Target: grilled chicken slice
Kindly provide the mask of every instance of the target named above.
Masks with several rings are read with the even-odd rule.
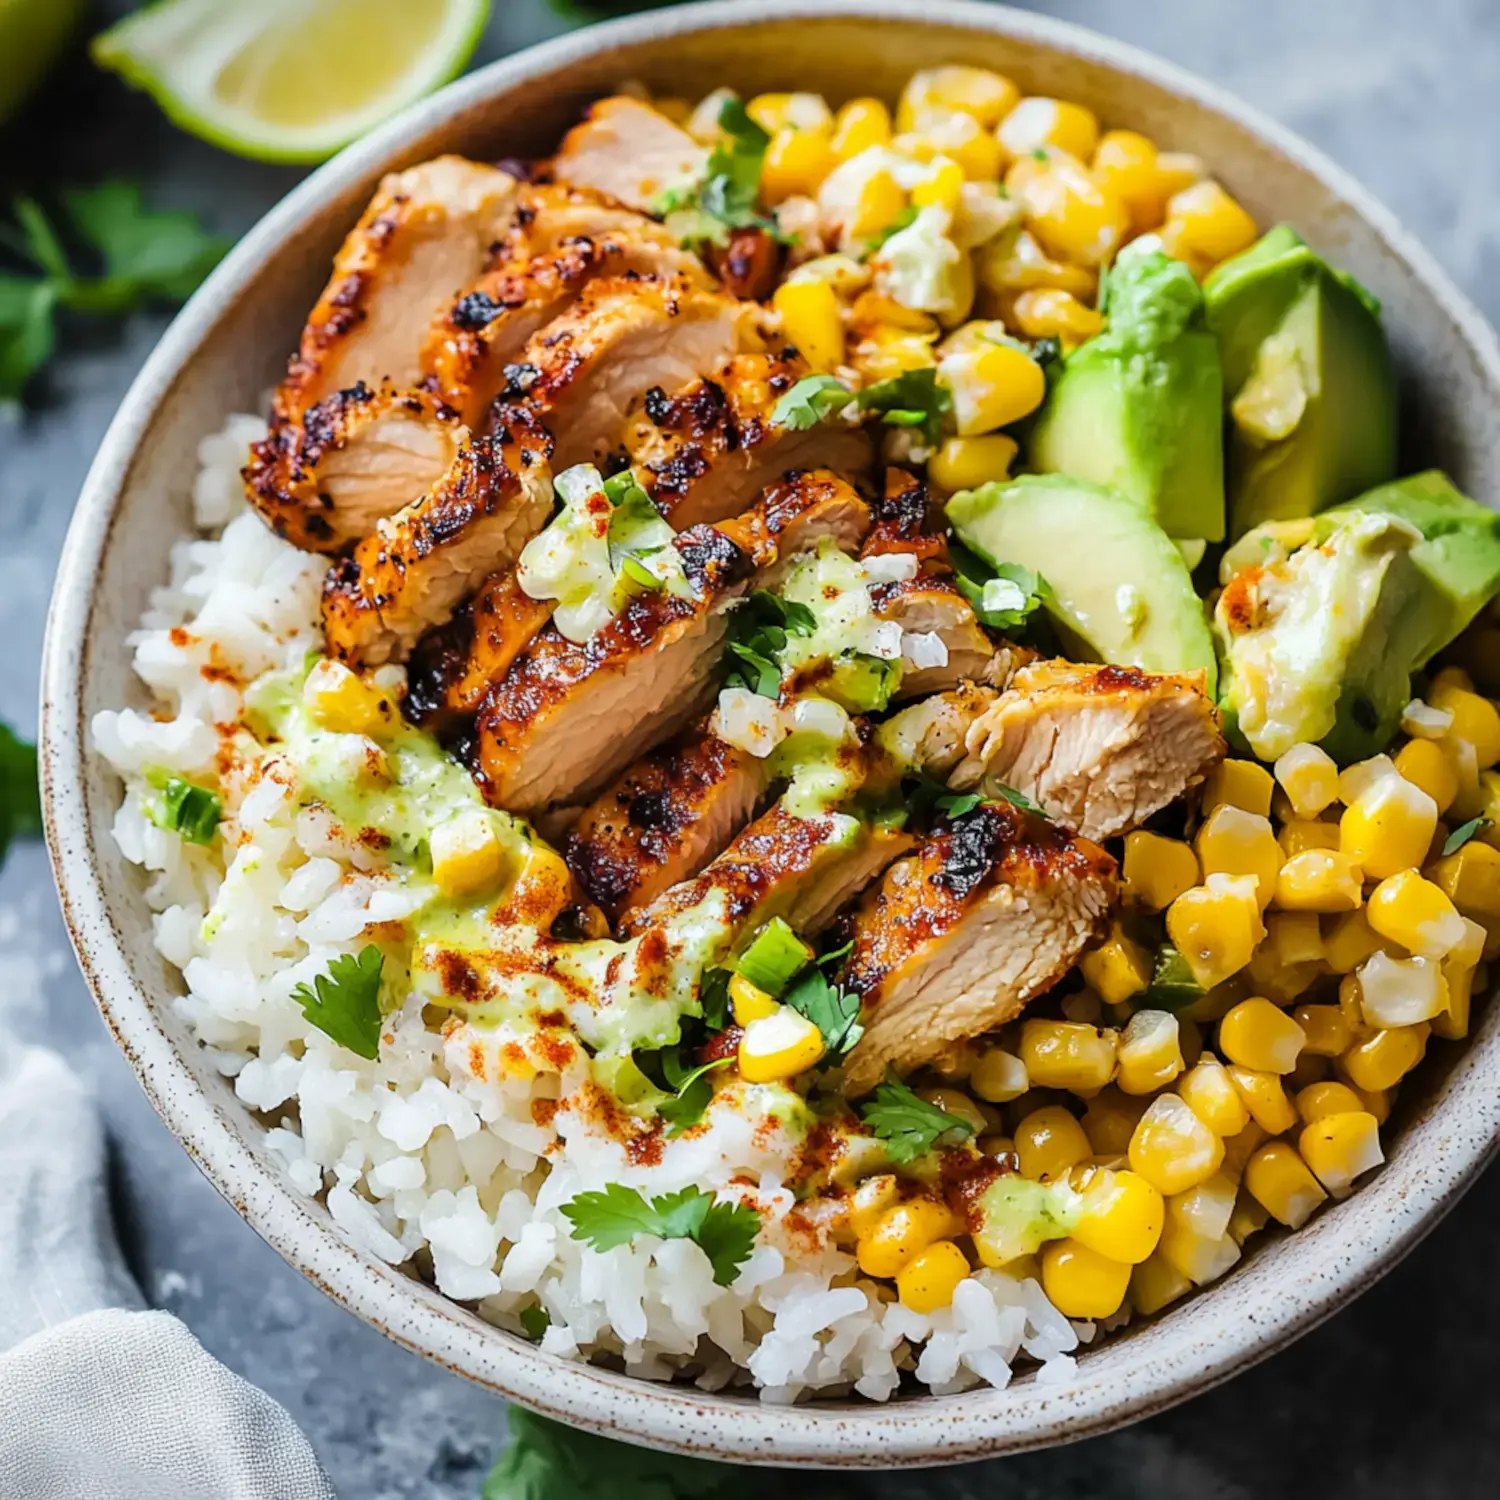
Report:
[[[886,470],[882,493],[874,508],[875,522],[862,550],[861,557],[888,554],[908,554],[916,557],[924,572],[944,577],[952,571],[948,558],[948,548],[942,529],[945,523],[940,510],[933,510],[926,485],[905,469],[891,467]]]
[[[277,534],[304,550],[336,553],[375,529],[376,524],[429,491],[449,469],[468,435],[453,410],[431,395],[383,386],[373,389],[361,383],[321,400],[307,412],[300,424],[280,423],[265,440],[252,444],[250,463],[241,471],[250,502]]]
[[[896,695],[903,700],[951,688],[966,680],[994,685],[994,674],[1008,668],[1009,654],[998,657],[995,644],[978,621],[970,604],[948,578],[920,572],[915,578],[875,586],[871,592],[875,614],[882,620],[897,622],[908,635],[935,637],[927,646],[940,644],[947,660],[928,665],[907,664]],[[916,650],[917,642],[906,641],[906,651]]]
[[[363,383],[373,389],[385,380],[397,387],[411,386],[421,377],[420,352],[429,324],[485,268],[492,244],[508,222],[519,184],[508,173],[454,156],[444,156],[386,177],[336,257],[332,277],[314,308],[272,406],[275,422],[294,421],[331,394]]]
[[[871,441],[863,429],[832,423],[798,431],[772,422],[771,414],[779,398],[808,372],[804,362],[766,354],[746,354],[732,360],[712,376],[694,380],[669,396],[660,387],[647,391],[642,416],[625,432],[625,451],[658,507],[676,529],[724,520],[743,511],[769,482],[788,471],[818,466],[852,477],[861,476],[870,464]]]
[[[993,689],[972,683],[964,683],[949,691],[936,693],[895,713],[877,728],[867,754],[870,766],[865,779],[866,789],[877,795],[893,791],[904,774],[923,774],[946,779],[963,758],[965,739],[971,727],[994,703],[999,696]]]
[[[889,868],[879,886],[866,894],[854,923],[853,949],[842,968],[839,981],[861,999],[864,1032],[844,1067],[845,1092],[854,1097],[877,1085],[891,1066],[905,1073],[930,1059],[950,1044],[1004,1024],[1059,980],[1102,929],[1116,890],[1114,861],[1101,849],[1007,803],[984,803],[953,822],[943,823],[912,856]]]
[[[765,489],[759,504],[717,527],[750,556],[757,570],[756,587],[774,590],[800,555],[815,548],[824,539],[832,539],[841,551],[856,551],[871,524],[869,508],[848,483],[826,469],[788,474]]]
[[[602,461],[618,444],[626,420],[650,388],[682,385],[704,370],[716,368],[755,343],[756,307],[695,287],[681,278],[605,277],[589,283],[572,307],[528,341],[518,361],[511,365],[498,402],[522,406],[548,425],[557,441],[555,468],[560,472],[578,463]]]
[[[703,732],[691,732],[639,761],[583,811],[565,844],[565,856],[582,890],[605,914],[613,928],[630,911],[655,899],[663,890],[698,873],[747,824],[766,786],[766,762]]]
[[[659,222],[600,193],[559,182],[524,184],[518,191],[509,225],[492,248],[488,269],[500,269],[556,253],[568,241],[580,238],[591,239],[617,233],[635,234],[663,233]]]
[[[548,460],[551,440],[545,430],[521,414],[512,414],[508,424],[492,436],[473,440],[461,450],[451,468],[431,491],[387,520],[330,569],[323,592],[323,622],[329,645],[341,659],[368,666],[405,658],[424,632],[446,622],[477,582],[511,562],[551,514],[553,499]]]
[[[559,182],[603,193],[632,208],[649,211],[662,192],[700,175],[707,162],[708,150],[651,106],[624,95],[600,100],[590,108],[583,122],[567,133],[552,164],[552,173]]]
[[[590,280],[606,275],[678,276],[691,285],[709,288],[713,283],[699,261],[651,221],[642,220],[643,230],[569,239],[542,255],[523,262],[506,264],[487,273],[448,308],[429,330],[421,358],[433,389],[472,426],[478,426],[507,379],[507,366],[517,362],[530,339],[571,307]]]
[[[1058,821],[1086,838],[1100,840],[1128,831],[1202,781],[1226,751],[1213,708],[1205,694],[1202,673],[1154,676],[1133,668],[1047,661],[1025,667],[1013,677],[1010,688],[968,732],[965,758],[949,780],[957,789],[975,788],[987,774],[1023,793]]]

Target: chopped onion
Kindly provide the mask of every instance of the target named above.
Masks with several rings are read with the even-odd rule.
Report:
[[[724,688],[720,693],[717,706],[710,722],[710,730],[721,740],[759,758],[767,757],[788,733],[781,711],[775,700],[741,688]]]
[[[919,568],[918,558],[908,553],[884,553],[862,559],[863,572],[871,583],[886,583],[907,581],[915,577]]]
[[[903,639],[902,653],[904,660],[917,669],[938,668],[948,665],[949,653],[941,634],[935,632],[905,632]]]
[[[1010,579],[997,577],[986,581],[981,592],[981,608],[987,612],[1024,611],[1027,601],[1027,596],[1020,586]]]

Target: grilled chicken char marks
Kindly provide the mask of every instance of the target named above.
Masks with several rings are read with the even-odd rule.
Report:
[[[632,208],[649,211],[663,191],[700,175],[707,162],[709,151],[671,121],[650,106],[627,96],[615,96],[598,101],[590,108],[584,121],[567,133],[551,165],[552,176],[564,183],[600,192]]]
[[[751,557],[758,572],[757,587],[775,589],[801,554],[816,547],[822,539],[831,539],[843,551],[855,551],[870,527],[869,507],[847,482],[828,470],[788,473],[765,489],[759,504],[717,527]]]
[[[469,434],[452,409],[431,394],[382,386],[373,389],[362,382],[328,396],[308,410],[300,423],[281,422],[264,440],[251,445],[249,464],[241,471],[249,501],[278,535],[304,550],[336,553],[375,529],[376,524],[430,490],[449,469]]]
[[[652,901],[668,887],[697,874],[749,820],[766,786],[766,762],[701,731],[689,733],[640,760],[584,810],[565,843],[565,857],[580,886],[614,926],[632,909]]]
[[[1075,664],[1059,660],[1035,663],[1017,672],[1008,690],[968,732],[966,757],[950,778],[954,788],[971,789],[987,774],[1023,793],[1061,823],[1088,838],[1102,839],[1126,832],[1200,783],[1226,752],[1213,707],[1206,696],[1202,674],[1153,675],[1128,667]]]
[[[651,387],[681,385],[758,343],[756,307],[697,287],[679,277],[623,276],[602,277],[589,283],[572,306],[529,340],[518,361],[507,367],[507,382],[497,398],[496,421],[511,406],[528,410],[551,429],[556,441],[555,466],[559,472],[578,463],[601,462],[617,447],[626,421]]]
[[[789,471],[819,466],[853,477],[862,476],[870,464],[871,442],[864,429],[833,424],[798,431],[770,421],[775,404],[808,371],[801,360],[770,354],[745,354],[730,361],[712,375],[693,380],[670,395],[659,386],[646,392],[641,418],[629,425],[624,448],[661,511],[675,528],[721,521],[741,513],[769,482]]]
[[[444,156],[386,177],[338,253],[331,278],[314,307],[273,404],[273,424],[296,421],[313,406],[338,391],[387,381],[397,387],[413,386],[423,374],[418,357],[428,325],[485,268],[491,246],[509,219],[519,184],[507,173],[454,156]]]
[[[544,428],[517,413],[495,434],[466,444],[440,482],[429,493],[384,522],[330,570],[324,587],[323,620],[329,645],[339,658],[366,666],[404,659],[425,631],[445,623],[476,582],[512,561],[550,515],[553,501],[549,467],[550,439]]]
[[[908,554],[916,557],[924,572],[936,576],[946,576],[952,571],[943,530],[945,522],[940,513],[934,511],[926,485],[909,472],[898,467],[891,467],[886,470],[881,496],[874,505],[874,524],[861,552],[862,557],[889,554]]]
[[[853,924],[853,949],[840,971],[840,983],[860,998],[865,1031],[845,1066],[845,1092],[855,1096],[875,1086],[892,1066],[905,1074],[953,1043],[1002,1025],[1059,980],[1102,929],[1116,889],[1114,860],[1100,848],[1008,803],[983,803],[958,819],[939,826],[910,857],[890,867],[878,887],[867,892]]]
[[[492,247],[486,270],[498,270],[557,253],[566,242],[581,238],[591,239],[618,233],[643,233],[666,234],[657,221],[600,193],[562,183],[528,183],[518,190],[509,223]]]

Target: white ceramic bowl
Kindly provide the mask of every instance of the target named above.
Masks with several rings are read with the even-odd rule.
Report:
[[[649,1383],[556,1359],[485,1323],[425,1285],[354,1249],[323,1208],[296,1192],[264,1150],[263,1129],[198,1052],[168,1004],[180,981],[154,952],[138,874],[124,863],[108,834],[119,787],[87,746],[86,725],[98,709],[144,698],[130,671],[126,637],[164,573],[170,542],[189,526],[194,445],[230,412],[250,408],[279,373],[338,243],[382,173],[446,150],[491,157],[545,153],[588,98],[633,75],[669,93],[698,94],[715,85],[894,96],[913,69],[953,59],[997,67],[1030,91],[1078,99],[1109,123],[1143,129],[1166,147],[1197,152],[1264,225],[1284,218],[1381,296],[1408,398],[1405,464],[1441,463],[1465,490],[1493,503],[1500,490],[1500,355],[1491,330],[1418,246],[1352,181],[1292,136],[1196,79],[1128,48],[1064,24],[988,5],[904,0],[733,1],[651,14],[575,34],[483,69],[408,112],[310,177],[243,240],[177,318],[129,392],[102,446],[79,501],[56,581],[42,681],[42,762],[49,845],[72,939],[105,1018],[161,1115],[219,1190],[280,1254],[341,1303],[403,1344],[499,1392],[572,1423],[673,1449],[750,1461],[881,1467],[962,1460],[1076,1439],[1143,1416],[1212,1386],[1311,1328],[1395,1264],[1452,1204],[1492,1153],[1500,1130],[1500,1007],[1485,1010],[1467,1047],[1440,1044],[1402,1100],[1389,1165],[1370,1185],[1293,1236],[1267,1236],[1231,1276],[1161,1317],[1085,1354],[1070,1388],[1019,1378],[1008,1390],[778,1408],[744,1396]]]

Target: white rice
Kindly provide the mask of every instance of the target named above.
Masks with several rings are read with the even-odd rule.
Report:
[[[194,509],[205,536],[174,547],[170,575],[132,639],[136,673],[152,693],[152,711],[101,712],[92,724],[95,744],[126,780],[113,834],[126,857],[146,870],[157,948],[183,975],[188,992],[175,1002],[216,1067],[266,1123],[266,1144],[299,1192],[320,1197],[348,1239],[368,1253],[421,1274],[501,1328],[522,1332],[521,1311],[540,1306],[551,1319],[540,1346],[569,1360],[602,1356],[651,1380],[688,1376],[707,1389],[751,1381],[766,1401],[790,1402],[814,1393],[891,1397],[905,1373],[939,1394],[1008,1381],[1019,1355],[1041,1362],[1040,1380],[1073,1380],[1073,1351],[1094,1332],[1059,1315],[1036,1283],[984,1269],[962,1283],[951,1307],[929,1317],[912,1313],[859,1273],[853,1257],[786,1216],[794,1201],[780,1175],[796,1144],[745,1088],[719,1095],[703,1129],[666,1143],[658,1163],[639,1167],[573,1098],[587,1076],[582,1051],[560,1072],[531,1046],[534,1073],[500,1048],[526,1038],[450,1022],[445,1036],[427,1028],[415,1000],[387,1019],[377,1062],[346,1052],[308,1022],[291,993],[339,955],[356,952],[366,924],[400,919],[421,904],[424,892],[392,878],[319,809],[299,809],[271,757],[228,770],[223,838],[203,849],[155,826],[142,812],[145,766],[201,779],[223,773],[219,756],[242,712],[241,682],[298,663],[321,644],[318,603],[324,560],[277,540],[244,505],[238,474],[247,443],[265,431],[258,417],[238,416],[200,446]],[[572,1238],[562,1204],[615,1182],[655,1195],[694,1184],[755,1205],[765,1227],[732,1287],[716,1286],[708,1257],[692,1240],[645,1237],[603,1254]]]

